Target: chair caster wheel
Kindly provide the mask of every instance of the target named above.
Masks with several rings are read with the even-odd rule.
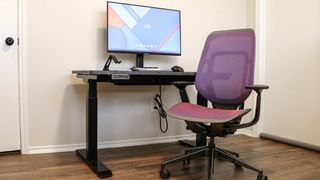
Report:
[[[163,179],[168,179],[169,178],[171,174],[169,170],[164,168],[160,170],[160,177]]]
[[[268,180],[268,177],[263,175],[258,175],[257,178],[257,180]]]

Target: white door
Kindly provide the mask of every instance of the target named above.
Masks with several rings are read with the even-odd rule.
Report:
[[[17,16],[18,16],[17,11],[18,6],[17,4],[17,0],[0,0],[0,152],[9,151],[20,150],[20,134],[19,111],[19,104],[18,81],[18,50],[17,29],[18,25]]]

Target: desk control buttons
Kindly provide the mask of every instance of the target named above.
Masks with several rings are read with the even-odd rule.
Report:
[[[111,80],[129,80],[130,79],[130,75],[128,74],[112,74],[111,78],[113,79]]]

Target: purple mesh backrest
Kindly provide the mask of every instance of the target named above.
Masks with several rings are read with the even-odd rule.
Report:
[[[245,86],[253,83],[253,82],[255,51],[255,35],[253,30],[249,29],[240,29],[242,30],[220,31],[211,33],[207,38],[201,57],[196,76],[196,82],[195,84],[198,91],[202,96],[215,103],[222,104],[238,104],[243,103],[250,93],[252,91],[245,89]]]

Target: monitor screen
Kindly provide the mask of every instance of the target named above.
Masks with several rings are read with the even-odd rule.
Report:
[[[181,55],[181,43],[180,20],[180,10],[175,10],[144,6],[120,3],[112,2],[107,2],[107,22],[108,40],[107,44],[108,52],[120,52],[142,54],[146,53],[151,54]]]

